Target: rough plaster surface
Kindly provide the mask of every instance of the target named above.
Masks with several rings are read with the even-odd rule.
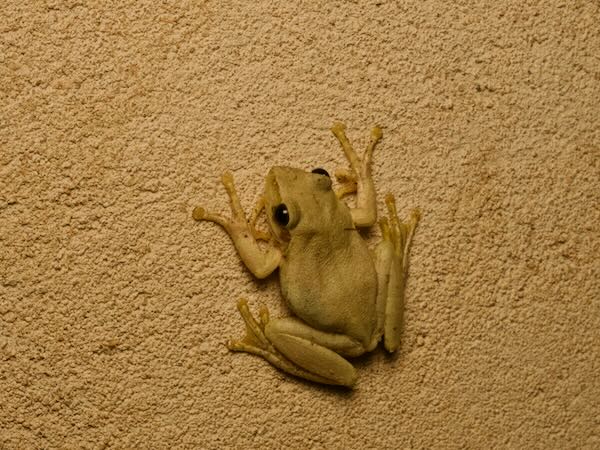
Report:
[[[600,244],[600,8],[597,1],[513,1],[215,2],[47,1],[3,1],[0,19],[0,448],[600,448]],[[244,331],[234,303],[241,296],[247,296],[254,311],[261,302],[283,315],[276,276],[258,284],[242,266],[226,234],[212,224],[192,222],[191,211],[198,204],[226,212],[226,196],[217,179],[225,168],[233,170],[244,203],[249,206],[260,192],[265,171],[274,164],[333,169],[346,163],[328,128],[335,119],[347,122],[349,137],[362,147],[374,122],[384,127],[384,138],[375,155],[374,176],[380,193],[395,192],[402,212],[419,205],[424,215],[413,246],[403,347],[391,358],[380,349],[357,361],[361,381],[355,393],[320,387],[285,376],[255,356],[228,353],[223,344]]]

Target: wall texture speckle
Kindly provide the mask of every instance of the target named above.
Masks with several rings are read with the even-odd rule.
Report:
[[[600,5],[594,1],[365,1],[361,2],[97,1],[7,1],[0,7],[0,448],[379,448],[600,448]],[[234,304],[241,295],[248,298],[253,311],[263,302],[276,314],[286,314],[275,277],[257,283],[242,265],[225,233],[212,224],[193,222],[190,211],[198,204],[220,211],[229,210],[219,176],[226,169],[233,171],[244,205],[250,206],[262,190],[263,178],[272,164],[333,170],[346,162],[328,127],[338,119],[347,123],[349,137],[361,148],[373,123],[383,126],[385,136],[374,157],[374,174],[381,200],[386,190],[396,194],[402,214],[419,205],[424,215],[413,246],[403,345],[393,358],[380,349],[356,362],[361,379],[354,393],[319,386],[288,377],[254,356],[229,353],[223,344],[244,331]]]

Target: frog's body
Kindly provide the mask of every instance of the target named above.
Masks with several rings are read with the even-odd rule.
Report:
[[[372,337],[376,317],[375,300],[377,290],[375,269],[370,252],[365,242],[353,225],[349,209],[344,202],[338,200],[333,191],[329,189],[327,201],[332,205],[331,214],[320,216],[319,221],[328,221],[327,231],[311,230],[300,231],[292,236],[283,255],[279,270],[283,297],[296,316],[314,328],[347,335],[367,345]],[[277,168],[272,170],[286,175],[297,170],[303,175],[309,175],[297,169]]]
[[[273,167],[267,176],[264,195],[259,202],[251,220],[247,222],[235,191],[231,174],[224,175],[223,182],[231,198],[234,221],[196,207],[193,218],[217,222],[229,232],[243,261],[256,276],[262,278],[279,268],[282,295],[297,318],[269,319],[267,310],[261,311],[260,323],[253,319],[244,300],[237,305],[247,325],[248,335],[242,340],[229,343],[230,349],[258,354],[287,372],[318,382],[351,386],[356,382],[356,371],[343,356],[357,356],[374,348],[384,335],[384,346],[391,352],[398,348],[402,316],[403,295],[409,247],[419,214],[414,211],[409,224],[398,222],[393,196],[386,197],[391,222],[381,221],[383,240],[372,253],[356,228],[374,225],[377,215],[374,188],[370,173],[371,154],[382,133],[378,128],[374,129],[372,139],[362,160],[357,157],[345,136],[343,125],[337,124],[332,130],[339,140],[351,164],[352,172],[337,176],[345,182],[341,192],[333,192],[330,176],[322,168],[309,172],[287,167]],[[269,235],[255,230],[255,219],[264,209],[270,229]],[[341,199],[344,194],[357,192],[357,206],[351,210]],[[266,250],[257,245],[258,239],[270,242]]]
[[[296,316],[317,329],[325,329],[350,336],[367,345],[372,335],[376,318],[375,303],[377,288],[375,268],[371,260],[371,255],[365,243],[356,230],[341,230],[342,238],[334,242],[349,250],[337,257],[345,263],[337,266],[328,264],[328,260],[335,252],[335,246],[329,244],[322,236],[305,239],[294,237],[291,242],[279,268],[283,296]]]

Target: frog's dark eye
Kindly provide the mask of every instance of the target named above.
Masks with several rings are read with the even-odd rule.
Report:
[[[324,175],[328,177],[330,177],[329,173],[324,169],[322,168],[316,168],[312,170],[312,173]]]
[[[282,203],[277,206],[274,211],[274,217],[275,219],[280,225],[285,227],[289,222],[290,218],[289,211],[286,205]]]

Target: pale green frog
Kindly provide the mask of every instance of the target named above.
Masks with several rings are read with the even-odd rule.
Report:
[[[225,173],[221,178],[229,196],[233,215],[231,219],[198,207],[193,210],[193,219],[212,221],[222,226],[229,234],[243,262],[256,277],[265,278],[278,268],[282,295],[296,317],[270,318],[266,307],[260,310],[258,321],[253,318],[244,299],[238,301],[238,308],[246,324],[247,334],[243,339],[230,341],[227,346],[232,350],[247,352],[260,356],[285,372],[316,382],[352,387],[357,379],[356,369],[345,357],[354,357],[373,350],[382,339],[385,348],[392,353],[399,347],[403,316],[404,291],[408,266],[408,253],[420,213],[414,209],[406,223],[399,221],[393,196],[389,193],[385,200],[390,216],[379,221],[383,240],[371,251],[356,228],[373,226],[378,221],[375,190],[371,174],[371,160],[373,151],[382,134],[379,127],[372,129],[371,138],[363,157],[359,158],[346,137],[344,125],[336,123],[331,130],[339,141],[350,164],[350,170],[337,171],[336,177],[342,184],[337,192],[333,190],[331,178],[324,169],[316,169],[310,172],[288,167],[272,167],[267,176],[264,192],[248,221],[238,198],[231,173]],[[270,232],[257,231],[256,220],[263,211],[265,213]],[[356,207],[349,208],[341,197],[356,192]]]

